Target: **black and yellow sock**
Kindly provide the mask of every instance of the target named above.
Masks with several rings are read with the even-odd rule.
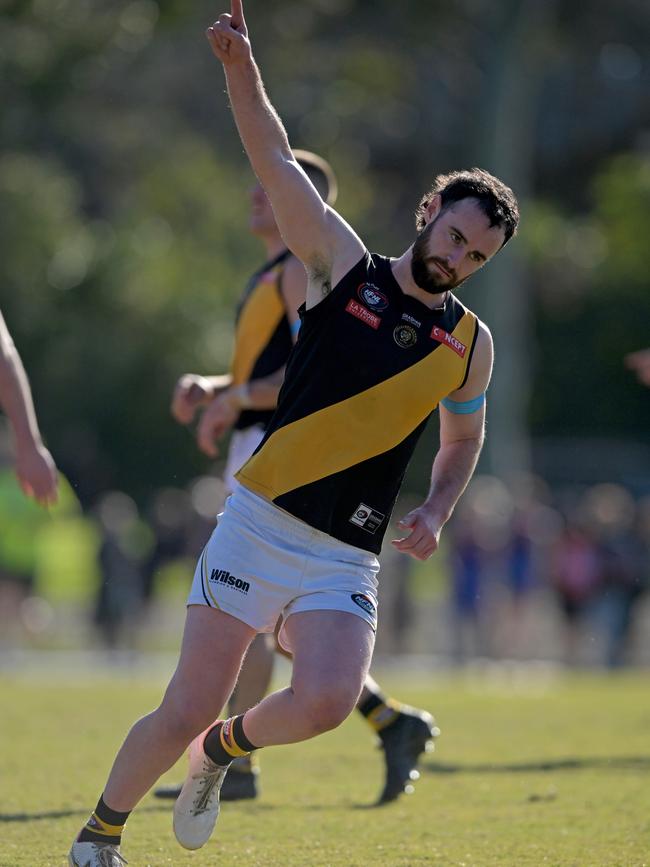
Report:
[[[209,731],[204,740],[204,750],[207,756],[216,764],[222,766],[228,765],[235,758],[245,756],[257,748],[245,735],[243,727],[244,713],[218,723]]]
[[[400,703],[378,691],[372,694],[361,704],[356,707],[364,717],[370,726],[381,736],[382,732],[396,722],[400,717],[402,706]]]
[[[100,842],[115,845],[120,845],[122,832],[130,812],[120,812],[110,809],[105,803],[102,796],[99,800],[97,806],[77,838],[77,842]]]

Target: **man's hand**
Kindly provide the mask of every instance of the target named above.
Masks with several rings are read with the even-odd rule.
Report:
[[[48,449],[41,443],[17,446],[15,471],[21,488],[26,495],[32,497],[42,506],[47,506],[55,504],[58,498],[57,488],[58,482],[56,465]]]
[[[231,0],[231,14],[223,13],[215,23],[207,29],[206,35],[213,53],[226,67],[249,59],[251,55],[250,43],[248,39],[248,33],[243,13],[242,0]]]
[[[650,387],[650,349],[643,349],[630,353],[624,357],[625,363],[627,367],[635,372],[640,383],[646,386]]]
[[[408,513],[398,524],[398,528],[409,531],[407,535],[397,540],[392,540],[391,544],[398,550],[419,560],[426,560],[438,549],[440,535],[442,528],[442,522],[432,514],[432,512],[423,505]]]
[[[178,381],[175,387],[171,405],[171,412],[174,418],[181,424],[189,424],[194,418],[197,409],[208,404],[214,398],[215,392],[213,384],[208,378],[195,374],[185,374]]]
[[[203,413],[197,429],[197,443],[201,451],[210,457],[215,458],[219,453],[216,443],[236,422],[240,412],[240,408],[235,389],[231,389],[222,393],[209,404]]]

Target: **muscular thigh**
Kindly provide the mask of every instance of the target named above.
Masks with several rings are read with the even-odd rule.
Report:
[[[213,717],[217,715],[227,700],[234,686],[242,659],[256,632],[248,625],[226,613],[202,606],[188,606],[186,622],[179,661],[165,696],[164,703],[172,703],[179,709],[188,706]]]
[[[370,625],[362,618],[346,612],[323,610],[294,613],[287,620],[284,626],[285,635],[293,658],[292,686],[296,689],[308,688],[337,689],[342,686],[351,693],[359,694],[368,671],[374,646],[375,635]]]

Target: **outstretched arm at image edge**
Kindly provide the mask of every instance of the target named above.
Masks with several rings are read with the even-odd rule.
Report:
[[[23,491],[43,505],[47,505],[57,500],[57,474],[54,462],[49,452],[42,443],[28,379],[19,355],[3,318],[0,313],[0,403],[9,420],[14,437],[16,454],[16,473]]]

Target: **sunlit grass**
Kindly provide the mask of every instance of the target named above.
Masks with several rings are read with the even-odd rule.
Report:
[[[184,852],[173,839],[169,806],[148,796],[130,819],[122,847],[131,867],[153,865],[324,865],[475,865],[479,867],[557,867],[639,867],[650,864],[650,707],[647,676],[558,675],[535,671],[499,669],[463,675],[388,674],[385,683],[401,698],[434,711],[443,731],[436,754],[425,758],[415,794],[381,809],[368,809],[382,785],[382,764],[365,723],[356,715],[335,732],[304,744],[269,750],[261,756],[263,793],[258,802],[225,805],[215,837],[199,853]],[[61,867],[71,840],[99,795],[111,760],[131,722],[158,702],[160,683],[99,672],[94,682],[4,676],[0,681],[2,753],[0,867]],[[165,778],[172,781],[184,776],[183,762]]]

